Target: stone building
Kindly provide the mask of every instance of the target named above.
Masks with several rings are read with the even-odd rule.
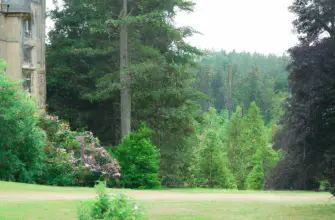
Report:
[[[45,28],[46,6],[46,0],[0,0],[0,57],[8,64],[6,68],[6,74],[13,78],[15,80],[23,80],[23,87],[29,94],[37,98],[39,107],[43,108],[45,103],[46,95],[46,82],[45,59]]]

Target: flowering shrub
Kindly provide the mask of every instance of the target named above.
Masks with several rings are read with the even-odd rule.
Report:
[[[88,207],[82,204],[78,208],[77,213],[78,211],[78,220],[92,220],[96,219],[103,220],[134,220],[147,219],[141,207],[133,201],[129,199],[126,195],[122,194],[117,194],[110,197],[109,196],[106,191],[106,187],[104,182],[99,182],[96,186],[96,190],[98,195],[98,199],[92,204]]]
[[[40,115],[40,120],[39,125],[47,132],[48,141],[45,150],[47,157],[45,161],[46,166],[44,171],[44,175],[40,178],[39,183],[51,185],[70,186],[74,185],[87,186],[94,186],[95,181],[101,177],[120,176],[119,171],[119,166],[116,160],[111,158],[106,150],[100,146],[99,141],[91,132],[81,132],[71,131],[69,123],[61,122],[58,117],[49,115],[42,112]]]
[[[57,148],[63,148],[67,150],[76,150],[78,151],[80,143],[79,142],[76,138],[77,136],[81,135],[81,133],[73,131],[71,131],[70,126],[69,124],[65,122],[61,122],[57,116],[47,115],[43,112],[40,114],[39,125],[47,134],[48,140]]]
[[[46,133],[49,141],[55,141],[55,135],[58,130],[59,121],[58,117],[54,116],[44,115],[46,114],[42,111],[39,116],[39,125]]]

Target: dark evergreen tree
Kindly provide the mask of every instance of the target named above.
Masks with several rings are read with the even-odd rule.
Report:
[[[191,153],[195,136],[193,127],[195,118],[199,113],[197,104],[198,94],[192,89],[192,76],[189,70],[195,66],[194,58],[201,54],[199,50],[187,44],[183,39],[195,33],[190,27],[177,28],[171,23],[177,10],[191,11],[194,4],[190,1],[178,0],[159,1],[155,0],[145,1],[129,1],[128,8],[131,13],[120,21],[119,16],[121,1],[93,0],[65,0],[63,9],[57,9],[50,14],[55,21],[55,29],[50,32],[47,58],[48,66],[48,97],[49,111],[69,121],[73,127],[78,128],[85,126],[96,134],[105,144],[118,145],[120,138],[120,125],[119,40],[119,34],[120,22],[127,22],[129,39],[128,44],[130,64],[124,71],[130,73],[132,92],[132,126],[135,131],[143,120],[153,130],[152,139],[154,144],[161,150],[161,176],[164,184],[180,185],[187,178],[188,168],[188,157]]]

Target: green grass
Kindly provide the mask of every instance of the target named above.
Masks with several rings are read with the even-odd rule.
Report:
[[[68,192],[75,193],[94,193],[94,189],[92,188],[69,187],[58,187],[39,185],[29,184],[17,183],[0,181],[0,193],[3,192],[8,192],[6,193],[13,192],[17,193],[28,192],[56,192],[54,193],[60,192],[64,193]]]
[[[335,203],[323,204],[299,204],[291,205],[280,202],[265,202],[237,201],[205,200],[191,201],[181,198],[174,200],[168,200],[160,199],[159,201],[143,200],[137,200],[145,209],[150,219],[175,220],[183,219],[190,220],[227,219],[277,219],[310,220],[335,219]],[[13,220],[58,219],[65,220],[76,219],[76,208],[82,202],[77,200],[67,201],[38,201],[32,200],[20,201],[0,199],[0,220]],[[0,182],[0,197],[2,193],[51,193],[94,193],[94,189],[90,188],[53,187],[45,186]],[[231,191],[216,189],[167,189],[158,191],[167,193],[172,192],[195,193],[234,194],[263,194],[267,193],[279,195],[294,195],[298,196],[327,195],[322,193],[304,192],[266,192],[244,191]],[[143,191],[148,193],[156,191],[151,190],[149,191]],[[136,192],[134,189],[130,191]]]
[[[0,194],[1,192],[12,193],[70,193],[68,192],[75,193],[95,193],[95,192],[94,188],[86,187],[62,187],[50,186],[31,184],[8,182],[0,181]],[[130,191],[127,189],[108,189],[108,191]]]
[[[31,193],[37,192],[60,193],[65,193],[69,192],[74,193],[93,193],[95,192],[93,188],[85,187],[87,188],[81,187],[58,187],[39,185],[8,182],[0,181],[0,192],[26,193],[33,192]],[[294,195],[294,194],[299,195],[303,194],[306,195],[319,195],[323,194],[326,195],[330,194],[325,192],[317,193],[309,191],[255,191],[247,190],[249,191],[218,189],[191,188],[181,189],[171,189],[165,188],[167,189],[151,190],[136,190],[139,191],[155,192],[159,191],[189,193],[203,193],[226,194],[261,194]],[[128,189],[108,189],[108,191],[132,191],[134,190]]]
[[[332,220],[335,216],[335,206],[326,205],[288,206],[270,203],[233,202],[212,202],[208,201],[194,202],[188,202],[176,201],[168,202],[140,201],[146,210],[150,219],[174,220],[185,219],[191,220],[196,219],[202,220],[213,219],[285,219],[317,220],[326,219]],[[76,209],[80,202],[76,201],[32,201],[28,202],[0,202],[0,220],[15,220],[22,219],[26,220],[49,219],[57,219],[68,220],[76,218]]]
[[[32,193],[36,192],[61,193],[65,193],[69,192],[74,193],[93,193],[95,192],[94,188],[85,187],[59,187],[40,185],[9,182],[0,181],[0,192],[27,193],[31,192]],[[265,191],[237,190],[215,189],[194,188],[176,189],[172,189],[165,188],[157,190],[148,190],[144,189],[135,191],[157,192],[157,191],[164,192],[170,192],[193,193],[203,193],[226,194],[267,194],[288,195],[300,195],[302,194],[311,196],[314,195],[327,195],[330,193],[324,192],[317,193],[309,191]],[[108,191],[134,191],[130,189],[108,189]]]
[[[22,219],[26,220],[41,219],[61,219],[65,220],[70,219],[75,219],[76,215],[76,205],[79,204],[78,201],[40,201],[18,202],[5,202],[0,200],[0,220],[17,220]]]
[[[174,192],[193,193],[201,193],[230,194],[267,194],[286,195],[295,195],[293,194],[300,195],[309,195],[307,196],[314,195],[327,195],[330,193],[326,192],[321,192],[317,193],[310,191],[262,191],[242,190],[237,190],[219,189],[215,189],[195,188],[188,188],[186,189],[166,189],[164,190]]]

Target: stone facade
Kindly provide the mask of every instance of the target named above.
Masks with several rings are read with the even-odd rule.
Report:
[[[45,29],[46,7],[46,0],[0,0],[0,57],[8,64],[6,68],[6,74],[13,78],[15,80],[22,80],[24,89],[31,95],[37,99],[40,108],[44,108],[46,97],[46,82],[45,59]]]

